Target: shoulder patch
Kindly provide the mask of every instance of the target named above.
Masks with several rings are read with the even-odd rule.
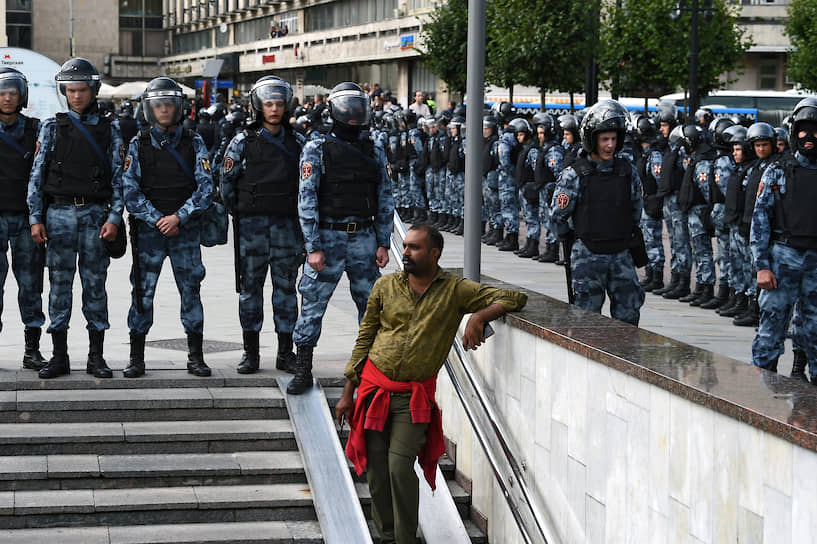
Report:
[[[125,157],[123,167],[123,173],[128,171],[129,168],[132,162],[132,157],[129,155]]]
[[[119,147],[119,151],[120,159],[124,161],[125,160],[126,150],[124,145],[120,145]]]
[[[683,161],[684,168],[688,167],[690,162],[691,162],[691,158],[688,156],[684,158]]]
[[[308,162],[303,162],[301,166],[301,170],[302,178],[307,178],[311,176],[313,171],[312,163]]]
[[[654,176],[654,177],[658,178],[660,176],[661,172],[662,165],[660,164],[661,163],[653,165],[652,171]]]
[[[707,172],[700,172],[698,175],[698,179],[701,184],[705,184],[707,181],[708,176]]]
[[[556,159],[555,157],[551,157],[548,161],[548,166],[550,167],[554,167],[556,164]]]
[[[759,197],[763,191],[764,189],[764,182],[761,180],[759,184],[758,189],[756,196],[757,197]]]
[[[714,175],[714,180],[716,184],[719,184],[720,182],[721,176],[719,172],[716,172]]]
[[[205,172],[209,174],[211,172],[211,168],[210,164],[209,159],[205,158],[202,158],[201,161],[202,168],[203,168]]]
[[[227,156],[224,160],[224,166],[223,164],[224,173],[228,173],[232,170],[234,166],[234,162],[232,158],[233,157]]]
[[[557,196],[556,201],[557,205],[560,209],[564,209],[568,206],[569,202],[569,197],[570,196],[565,193],[559,193]]]

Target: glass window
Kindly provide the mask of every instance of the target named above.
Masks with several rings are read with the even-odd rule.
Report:
[[[211,29],[185,34],[175,35],[173,39],[173,46],[175,54],[190,52],[213,47],[213,33]]]

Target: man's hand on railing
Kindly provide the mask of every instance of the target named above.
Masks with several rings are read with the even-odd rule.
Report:
[[[354,394],[355,386],[351,381],[347,380],[341,397],[335,407],[335,413],[339,426],[345,417],[346,422],[352,421],[353,411],[354,413]]]

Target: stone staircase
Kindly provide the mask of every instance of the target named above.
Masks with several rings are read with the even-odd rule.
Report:
[[[216,369],[212,378],[195,378],[181,370],[152,371],[142,379],[97,380],[79,371],[58,380],[44,381],[27,371],[0,374],[0,543],[105,544],[323,542],[303,467],[282,394],[272,372],[243,377],[230,370]],[[488,540],[468,518],[471,498],[453,479],[453,464],[442,462],[450,490],[474,543]],[[322,381],[331,406],[340,396],[339,382]],[[369,497],[366,483],[356,479],[358,495],[368,517]]]

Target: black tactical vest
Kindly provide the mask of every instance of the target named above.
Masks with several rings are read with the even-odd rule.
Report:
[[[776,161],[774,155],[766,159],[755,159],[755,164],[751,172],[748,176],[744,198],[743,213],[740,222],[743,236],[748,238],[751,226],[753,213],[760,181],[763,174],[768,167]]]
[[[436,173],[442,168],[445,162],[443,152],[443,145],[441,136],[437,135],[429,138],[429,164],[433,172]]]
[[[736,224],[743,214],[745,201],[745,197],[743,185],[743,181],[748,170],[745,163],[739,165],[731,176],[727,185],[727,191],[725,197],[725,210],[724,221],[728,224]]]
[[[483,153],[482,170],[483,176],[487,175],[491,171],[496,169],[498,165],[498,159],[494,150],[494,145],[498,140],[497,136],[492,135],[489,139],[484,139]]]
[[[566,149],[564,158],[563,163],[563,168],[566,168],[574,163],[578,157],[578,154],[580,149],[580,145],[575,144],[571,145]]]
[[[287,151],[268,141],[263,135],[257,134],[255,130],[246,130],[245,149],[246,170],[237,182],[236,213],[240,216],[263,215],[279,215],[292,217],[297,216],[297,204],[299,184],[299,166],[300,146],[291,132],[287,131],[281,143]]]
[[[539,151],[534,171],[535,180],[538,185],[543,186],[549,183],[556,183],[556,177],[551,168],[547,164],[546,154],[556,145],[554,142],[546,142]]]
[[[378,189],[381,174],[380,167],[375,157],[373,144],[369,141],[361,141],[357,144],[343,142],[327,137],[323,143],[324,172],[321,179],[318,191],[319,212],[322,217],[341,218],[352,216],[360,218],[367,218],[376,215],[378,207]]]
[[[448,171],[452,174],[457,174],[465,171],[465,161],[464,157],[460,156],[461,136],[448,140],[449,144],[448,149]]]
[[[712,161],[708,178],[710,197],[710,203],[715,204],[721,204],[725,203],[725,196],[722,191],[715,178],[715,169],[717,160],[726,155],[726,152],[719,152],[717,158]]]
[[[96,151],[81,132],[76,128],[66,113],[57,113],[56,118],[56,139],[53,152],[43,190],[47,196],[83,197],[90,201],[102,202],[108,200],[112,194],[112,173],[109,165],[100,158]],[[107,153],[111,143],[111,121],[100,116],[97,125],[83,125],[103,153]]]
[[[139,132],[139,160],[141,171],[141,177],[140,188],[152,205],[165,216],[176,213],[194,192],[195,183],[180,166],[178,162],[168,150],[155,148],[152,144],[149,132]],[[182,158],[192,174],[196,164],[196,157],[193,147],[193,133],[188,130],[184,130],[180,141],[175,149]]]
[[[609,172],[601,172],[584,157],[580,157],[572,164],[580,179],[580,191],[573,217],[576,235],[593,253],[611,254],[626,250],[631,244],[635,227],[632,216],[631,187],[631,167],[629,161],[619,157],[615,157],[613,170]]]
[[[517,189],[528,183],[535,183],[535,178],[533,168],[528,163],[528,157],[531,151],[535,146],[534,142],[530,142],[524,146],[518,156],[515,168],[515,177]]]
[[[207,149],[212,149],[215,142],[215,126],[212,122],[198,123],[196,130],[203,140]]]
[[[0,139],[0,212],[27,212],[27,192],[31,168],[33,163],[37,140],[37,127],[38,119],[26,117],[22,139],[16,142],[26,151],[27,156],[23,156],[20,152]]]
[[[795,248],[813,250],[817,249],[817,216],[814,212],[814,204],[817,200],[817,170],[802,167],[795,158],[791,157],[785,160],[782,165],[786,174],[786,193],[782,195],[776,186],[772,187],[776,201],[775,212],[775,229],[783,232],[786,244]]]
[[[409,173],[410,146],[411,147],[408,131],[402,130],[397,133],[397,144],[395,154],[393,161],[394,169],[399,173]]]
[[[661,176],[658,183],[659,193],[663,195],[668,195],[680,189],[683,181],[684,169],[677,164],[680,147],[675,149],[669,149],[665,152],[662,163]]]
[[[120,132],[124,142],[126,149],[133,138],[138,132],[138,124],[136,120],[130,117],[121,117],[119,120]]]

